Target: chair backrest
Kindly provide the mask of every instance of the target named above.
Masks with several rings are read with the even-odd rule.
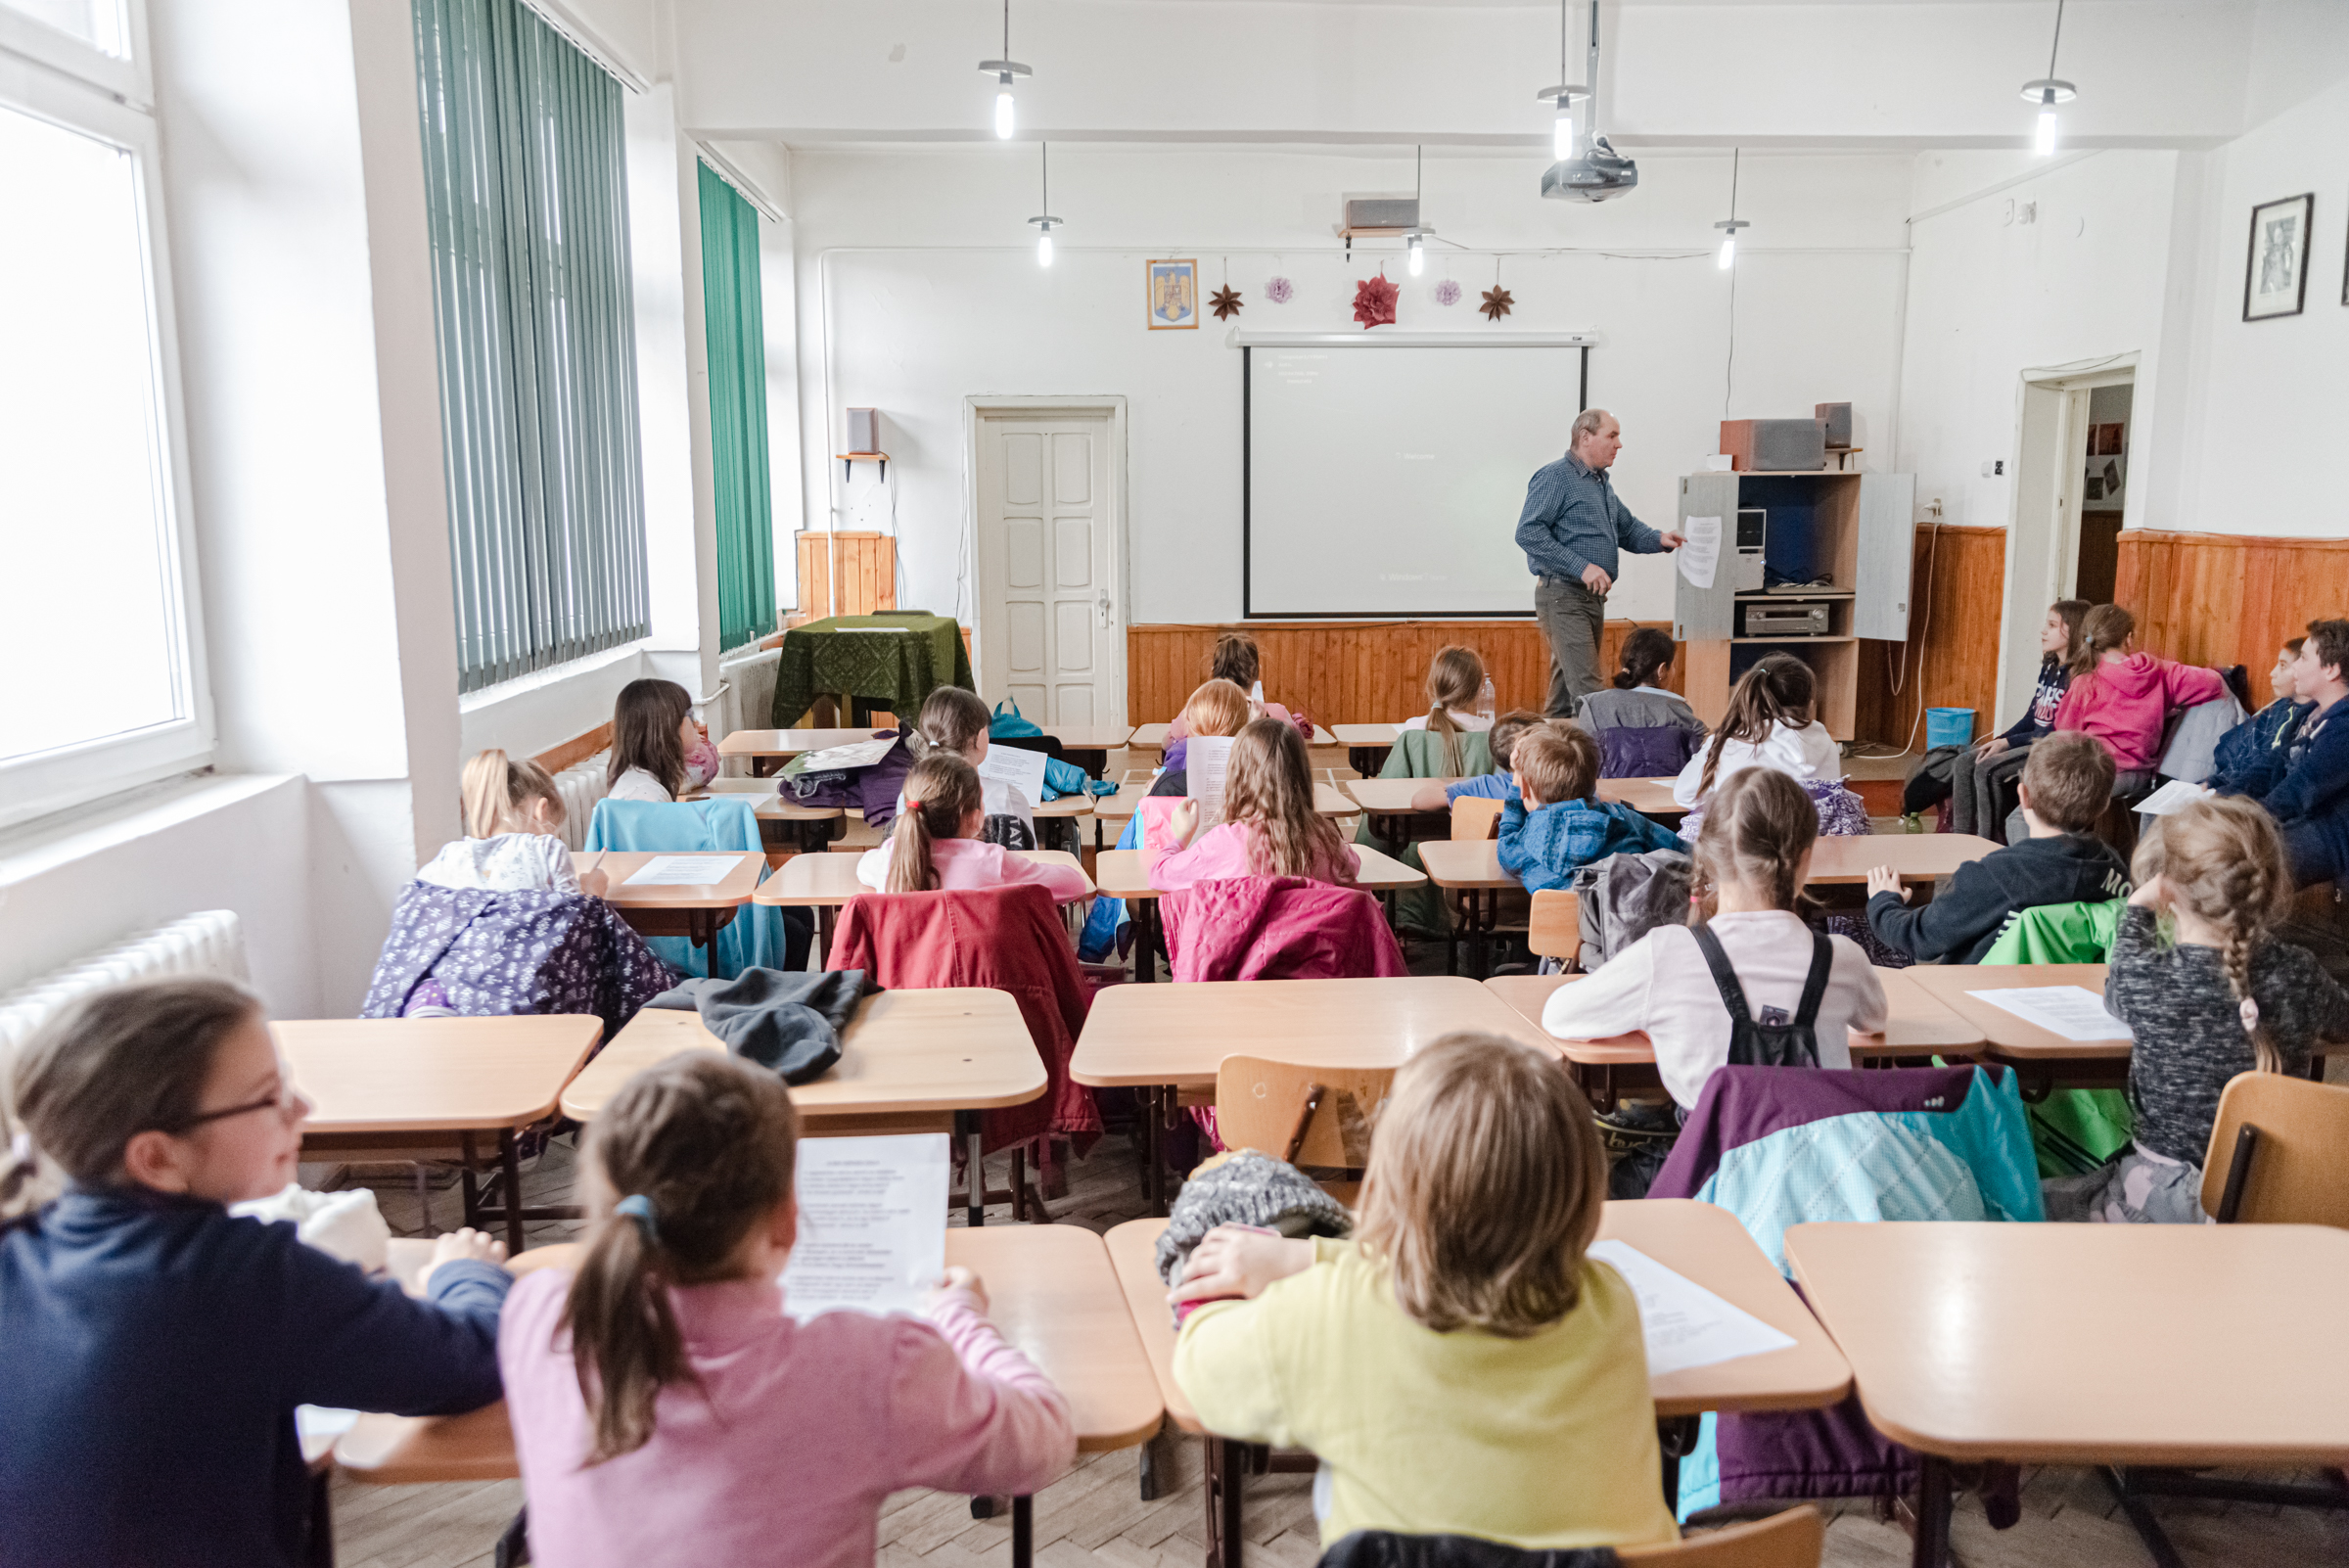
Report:
[[[1302,1166],[1359,1168],[1366,1164],[1370,1120],[1391,1090],[1393,1068],[1310,1067],[1249,1056],[1229,1056],[1219,1065],[1217,1095],[1217,1132],[1225,1148],[1253,1148]]]
[[[1532,896],[1528,934],[1529,948],[1538,956],[1559,958],[1570,971],[1578,965],[1582,944],[1579,896],[1573,892],[1560,890],[1541,890]]]
[[[1818,1511],[1808,1505],[1791,1508],[1770,1517],[1689,1537],[1673,1544],[1616,1547],[1617,1557],[1626,1566],[1655,1564],[1660,1568],[1818,1568],[1823,1551],[1823,1523]]]
[[[1497,838],[1499,819],[1505,803],[1500,800],[1462,796],[1453,800],[1451,805],[1450,837],[1455,841],[1478,841]]]
[[[2201,1200],[2204,1210],[2221,1222],[2312,1223],[2349,1227],[2349,1089],[2278,1074],[2252,1072],[2235,1077],[2224,1089],[2204,1164]]]

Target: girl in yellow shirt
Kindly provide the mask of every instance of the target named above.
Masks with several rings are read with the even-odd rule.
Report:
[[[1217,1227],[1199,1244],[1174,1301],[1199,1301],[1179,1335],[1173,1368],[1204,1426],[1223,1437],[1311,1450],[1321,1460],[1314,1500],[1324,1546],[1359,1530],[1478,1537],[1527,1549],[1672,1542],[1678,1530],[1661,1495],[1660,1462],[1635,1296],[1612,1268],[1584,1255],[1599,1224],[1607,1176],[1589,1105],[1549,1054],[1495,1036],[1452,1035],[1417,1054],[1400,1070],[1375,1132],[1354,1240],[1290,1240],[1239,1227]]]

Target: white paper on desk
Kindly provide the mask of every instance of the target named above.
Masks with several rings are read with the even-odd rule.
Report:
[[[801,773],[834,771],[873,765],[885,758],[900,738],[895,731],[881,738],[856,742],[807,753],[802,759]]]
[[[2142,814],[2160,815],[2171,814],[2197,801],[2211,797],[2215,793],[2205,786],[2184,780],[2171,780],[2138,806],[2135,809]]]
[[[1709,589],[1713,585],[1723,538],[1723,519],[1715,517],[1687,517],[1681,530],[1686,542],[1677,551],[1679,571],[1691,584],[1701,589]]]
[[[1043,787],[1048,757],[1045,753],[1025,750],[991,741],[976,770],[983,779],[993,779],[1017,788],[1031,807],[1043,803]]]
[[[876,1314],[923,1312],[930,1286],[942,1274],[950,1159],[946,1133],[802,1138],[798,1146],[795,1185],[800,1210],[799,1236],[781,1278],[787,1311],[802,1321],[826,1311],[851,1310]]]
[[[1619,1239],[1592,1242],[1587,1254],[1612,1266],[1635,1291],[1640,1314],[1650,1377],[1793,1347],[1797,1341]]]
[[[354,1425],[360,1412],[353,1409],[299,1405],[296,1410],[298,1434],[301,1440],[338,1438]]]
[[[1975,990],[1966,992],[2073,1042],[2091,1042],[2133,1038],[2131,1028],[2106,1010],[2101,995],[2078,986]]]
[[[623,886],[641,887],[658,886],[699,886],[721,882],[741,856],[730,854],[657,854],[622,882]]]
[[[1202,829],[1220,822],[1229,754],[1233,743],[1231,738],[1192,736],[1187,743],[1185,763],[1186,795],[1200,803],[1200,825]]]

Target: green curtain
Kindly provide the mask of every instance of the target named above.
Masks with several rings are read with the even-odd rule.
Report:
[[[646,636],[648,597],[621,85],[517,0],[413,0],[462,690],[471,690]]]
[[[760,292],[759,211],[705,162],[697,163],[716,529],[716,558],[721,650],[740,646],[774,631],[777,622],[769,483],[762,301]]]

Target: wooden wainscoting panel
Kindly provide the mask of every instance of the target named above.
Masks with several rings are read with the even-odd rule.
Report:
[[[1927,524],[1916,527],[1908,643],[1862,641],[1854,734],[1858,740],[1906,746],[1913,729],[1920,748],[1923,734],[1917,716],[1921,707],[1967,707],[1976,711],[1975,735],[1990,734],[1995,715],[2004,570],[2004,528]]]
[[[810,530],[796,533],[800,609],[791,622],[793,625],[837,615],[865,615],[897,609],[895,539],[879,531]],[[831,595],[836,563],[840,589],[836,606]]]
[[[1523,619],[1479,621],[1317,622],[1132,625],[1128,631],[1128,718],[1137,724],[1170,721],[1207,675],[1215,640],[1224,629],[1247,631],[1259,644],[1263,684],[1268,699],[1308,712],[1321,724],[1394,722],[1426,711],[1424,684],[1428,666],[1441,647],[1456,643],[1474,647],[1485,661],[1501,711],[1520,707],[1540,711],[1546,698],[1549,664],[1547,646],[1535,621]],[[1601,672],[1614,669],[1623,640],[1639,623],[1669,628],[1669,623],[1606,622],[1600,643]],[[1676,658],[1670,689],[1683,690],[1682,672]]]
[[[2284,639],[2302,634],[2308,621],[2349,614],[2349,539],[2313,539],[2125,530],[2120,535],[2114,600],[2137,615],[2139,643],[2145,650],[2186,663],[2223,668],[2239,663],[2247,668],[2256,699],[2267,699],[2264,675]]]
[[[538,755],[532,760],[552,776],[608,748],[612,744],[613,726],[609,721],[596,728]]]

